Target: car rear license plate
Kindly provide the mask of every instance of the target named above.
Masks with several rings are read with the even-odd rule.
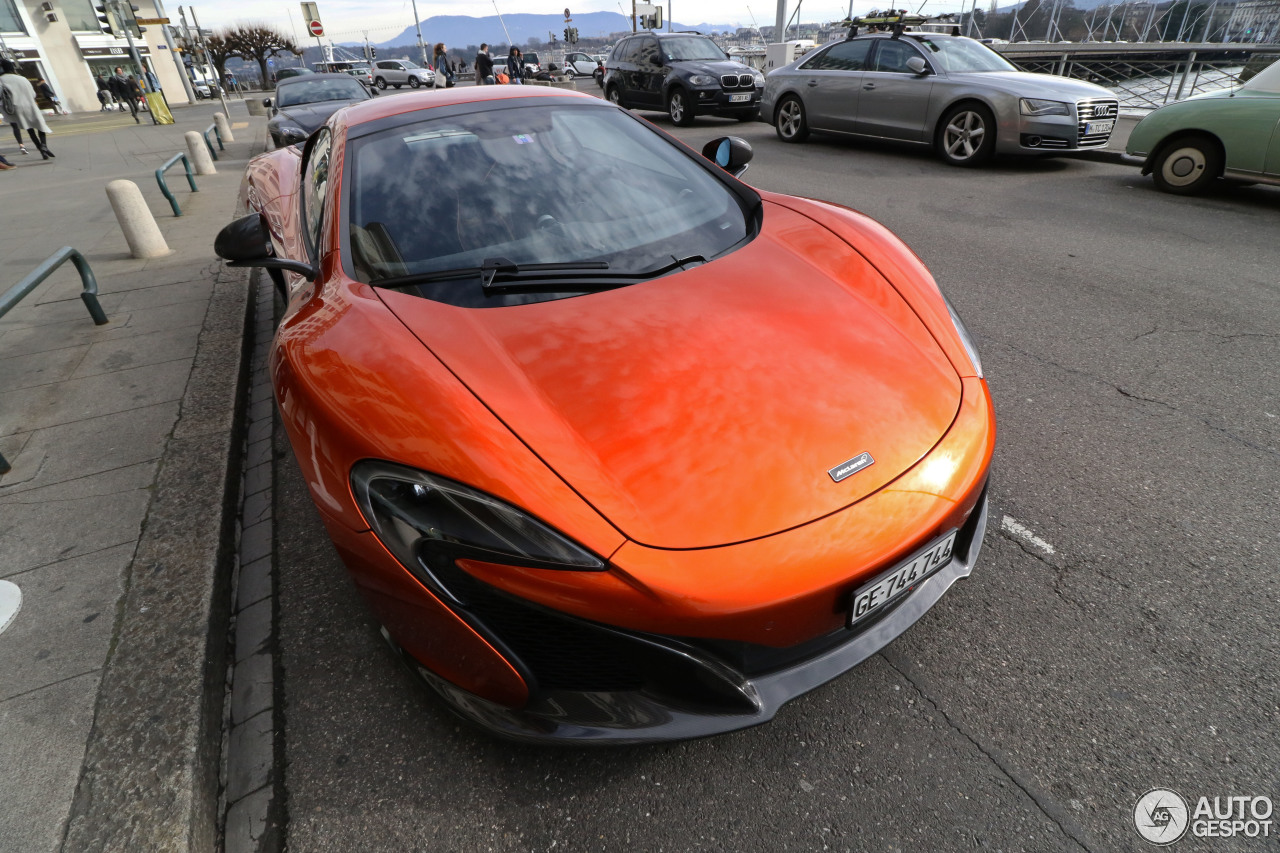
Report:
[[[855,592],[852,597],[848,624],[850,628],[872,615],[889,603],[913,590],[916,585],[948,564],[952,560],[956,531],[952,531],[909,559],[881,575]]]
[[[1110,120],[1092,121],[1086,124],[1085,135],[1108,134],[1112,132],[1114,125],[1114,119]]]
[[[751,97],[750,93],[743,93],[739,94],[734,94],[730,95],[729,99],[731,103],[749,102]]]

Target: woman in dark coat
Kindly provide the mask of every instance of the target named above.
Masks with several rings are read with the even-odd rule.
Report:
[[[437,75],[437,87],[441,86],[440,78],[444,80],[443,87],[446,88],[454,86],[454,75],[450,68],[445,44],[442,42],[436,44],[434,49],[433,62]]]
[[[522,84],[524,76],[524,62],[522,53],[517,47],[513,46],[510,49],[507,60],[507,73],[510,79],[510,84]]]

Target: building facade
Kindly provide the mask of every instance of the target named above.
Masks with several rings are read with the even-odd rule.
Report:
[[[1227,27],[1226,37],[1228,41],[1239,42],[1275,44],[1280,42],[1280,0],[1243,0],[1237,4]]]
[[[149,71],[154,75],[169,104],[187,104],[190,99],[183,84],[181,58],[169,37],[168,27],[149,24],[135,44],[144,67],[140,69],[134,65],[124,34],[104,32],[94,0],[0,0],[0,53],[18,62],[24,75],[34,81],[40,77],[47,81],[65,108],[73,112],[99,110],[96,79],[99,74],[111,75],[117,66],[137,76]],[[163,8],[158,0],[135,0],[137,18],[165,18]]]

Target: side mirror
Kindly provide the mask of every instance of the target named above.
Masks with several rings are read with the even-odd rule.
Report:
[[[296,272],[309,281],[314,281],[318,273],[317,269],[309,264],[276,257],[266,223],[261,213],[252,213],[234,221],[223,228],[216,237],[214,245],[215,254],[227,261],[231,267],[258,267]]]
[[[922,58],[913,56],[906,60],[906,67],[913,73],[919,76],[927,73],[928,66]]]
[[[264,98],[262,103],[264,107],[270,108],[272,105],[272,98]]]
[[[661,66],[664,64],[663,59],[661,55],[654,55],[650,57],[651,63],[657,66]]]
[[[736,177],[740,177],[747,169],[754,152],[750,144],[742,138],[728,136],[713,139],[704,146],[701,153],[706,159],[710,160]]]

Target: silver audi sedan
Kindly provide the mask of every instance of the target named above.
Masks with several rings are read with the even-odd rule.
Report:
[[[813,131],[905,141],[934,147],[944,161],[961,166],[977,166],[989,161],[994,154],[1049,154],[1107,146],[1119,111],[1116,96],[1100,86],[1059,76],[1022,72],[985,45],[965,37],[910,31],[899,36],[875,32],[831,44],[767,75],[760,118],[773,124],[783,142],[801,142]]]

